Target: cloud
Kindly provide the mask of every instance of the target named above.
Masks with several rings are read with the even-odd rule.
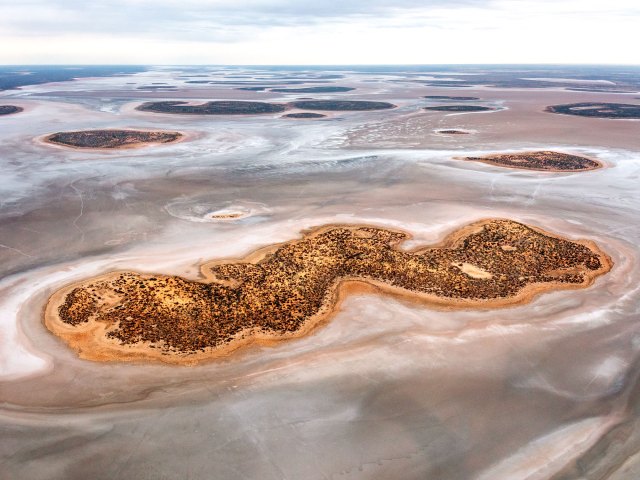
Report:
[[[98,63],[102,62],[147,63],[453,63],[548,62],[636,62],[634,30],[640,18],[640,4],[634,0],[495,0],[198,0],[22,0],[0,0],[0,43],[17,47],[0,49],[0,63]]]
[[[134,35],[147,34],[208,38],[225,36],[220,33],[224,29],[232,35],[245,27],[265,29],[284,26],[294,27],[332,22],[347,22],[357,20],[390,17],[411,11],[422,11],[432,8],[461,8],[469,6],[487,4],[485,0],[349,0],[334,2],[320,2],[316,0],[248,0],[244,1],[216,0],[129,0],[95,1],[91,2],[76,0],[23,0],[19,2],[0,2],[1,13],[0,24],[4,31],[31,36],[55,33],[110,33],[127,32]]]

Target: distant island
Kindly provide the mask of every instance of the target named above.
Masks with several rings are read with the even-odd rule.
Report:
[[[8,115],[21,112],[22,112],[24,108],[16,106],[12,105],[0,105],[0,116],[4,115]]]
[[[169,143],[174,142],[182,138],[184,135],[178,132],[164,131],[147,131],[116,129],[107,129],[105,130],[93,130],[60,132],[49,135],[45,138],[45,142],[74,148],[93,149],[104,149],[132,148],[157,143]]]
[[[259,91],[263,91],[267,89],[269,87],[261,86],[253,86],[249,87],[242,87],[236,88],[236,90],[249,91],[254,91],[258,92]]]
[[[129,75],[145,71],[147,67],[129,65],[123,66],[60,66],[38,65],[29,65],[27,66],[0,66],[0,90],[15,89],[25,86],[32,85],[36,85],[53,82],[59,82],[72,80],[77,78],[98,77]]]
[[[592,170],[603,167],[601,163],[595,160],[582,156],[575,155],[552,151],[534,151],[532,152],[526,152],[495,154],[488,155],[480,157],[463,157],[462,160],[481,162],[497,166],[530,170],[562,172],[570,172]]]
[[[471,101],[480,100],[480,98],[471,96],[456,96],[436,95],[432,95],[428,96],[423,96],[422,98],[433,100],[446,100],[467,101]]]
[[[325,118],[326,116],[327,115],[317,113],[309,112],[301,112],[297,113],[292,113],[281,116],[284,118],[307,119],[320,118]]]
[[[496,110],[495,108],[483,106],[471,105],[440,105],[442,106],[422,107],[426,110],[444,112],[478,112],[491,111]]]
[[[438,130],[435,132],[439,134],[452,135],[463,135],[471,133],[468,131],[456,129],[440,129],[442,130]]]
[[[282,112],[289,108],[295,108],[303,110],[338,111],[362,111],[388,109],[397,107],[391,103],[374,101],[342,100],[300,100],[285,104],[250,101],[224,101],[212,101],[201,104],[193,105],[185,101],[163,101],[147,102],[136,107],[137,110],[146,112],[180,114],[205,115],[263,114]],[[297,119],[306,117],[293,117]]]
[[[147,102],[135,108],[140,111],[160,113],[203,115],[229,115],[252,114],[263,114],[284,112],[286,105],[273,103],[246,101],[212,101],[197,105],[191,105],[184,101],[158,101],[156,102]]]
[[[356,89],[351,87],[331,86],[317,86],[313,87],[289,88],[273,88],[269,91],[283,93],[330,93],[345,92],[354,90]]]
[[[611,103],[597,102],[583,102],[579,103],[565,104],[548,106],[546,109],[547,112],[570,115],[599,118],[620,119],[640,119],[640,105],[632,104]]]
[[[572,91],[585,92],[608,93],[619,93],[623,94],[632,93],[637,93],[637,89],[632,90],[607,87],[589,86],[591,87],[566,87],[565,90]]]
[[[139,90],[176,90],[177,88],[176,86],[168,85],[143,85],[136,88]]]
[[[343,100],[304,100],[302,101],[296,101],[289,103],[292,107],[304,110],[337,111],[357,111],[378,110],[396,108],[396,105],[387,102],[373,101]]]

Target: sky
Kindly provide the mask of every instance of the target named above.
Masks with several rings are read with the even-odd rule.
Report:
[[[484,63],[571,63],[640,64],[640,51],[637,47],[640,21],[640,0],[194,0],[0,0],[0,64],[7,64],[297,64],[437,64]]]

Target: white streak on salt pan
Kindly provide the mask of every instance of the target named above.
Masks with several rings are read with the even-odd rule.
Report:
[[[42,356],[34,354],[21,339],[16,320],[17,315],[24,301],[29,298],[33,291],[24,275],[13,278],[9,277],[0,282],[0,379],[7,379],[31,374],[44,369],[49,365],[48,361]]]
[[[606,429],[610,427],[613,421],[606,417],[594,417],[577,422],[556,430],[535,440],[517,451],[513,454],[478,475],[477,480],[510,480],[514,479],[525,480],[541,480],[546,479],[566,465],[571,459],[575,458],[594,444]]]

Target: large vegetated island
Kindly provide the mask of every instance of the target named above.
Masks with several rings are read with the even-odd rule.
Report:
[[[16,106],[12,105],[0,105],[0,116],[4,115],[8,115],[21,112],[22,112],[24,108]]]
[[[212,101],[196,105],[189,104],[184,101],[159,101],[155,102],[147,102],[135,108],[140,111],[160,113],[185,114],[202,115],[223,115],[246,114],[259,114],[278,113],[284,111],[286,107],[285,105],[272,103],[247,101]]]
[[[182,133],[169,131],[147,131],[120,129],[104,129],[102,130],[90,130],[80,131],[58,132],[45,137],[46,142],[69,147],[91,149],[103,149],[130,148],[147,145],[147,144],[168,143],[174,142],[183,137]]]
[[[292,107],[304,110],[335,111],[360,111],[379,110],[396,108],[396,105],[387,102],[354,100],[302,100],[289,103]]]
[[[562,172],[571,172],[593,170],[603,167],[601,163],[595,160],[582,156],[575,155],[552,151],[535,151],[533,152],[525,152],[494,154],[477,157],[462,157],[463,160],[471,161],[475,161],[497,166],[530,170]]]
[[[412,300],[452,308],[490,308],[526,302],[538,294],[549,290],[586,287],[611,268],[611,260],[594,243],[587,241],[570,241],[515,221],[494,219],[471,224],[450,235],[441,245],[409,251],[399,248],[411,236],[401,231],[361,225],[330,225],[307,232],[303,238],[257,251],[242,260],[211,262],[202,266],[205,281],[195,281],[176,276],[152,275],[133,272],[114,272],[63,288],[51,297],[45,313],[45,325],[84,358],[101,361],[120,360],[151,360],[186,364],[221,355],[248,343],[261,343],[303,335],[333,314],[341,298],[355,290],[399,295]]]
[[[580,103],[566,104],[548,106],[545,110],[548,112],[562,114],[599,118],[622,119],[640,119],[640,105],[615,103],[593,102],[584,102]]]

